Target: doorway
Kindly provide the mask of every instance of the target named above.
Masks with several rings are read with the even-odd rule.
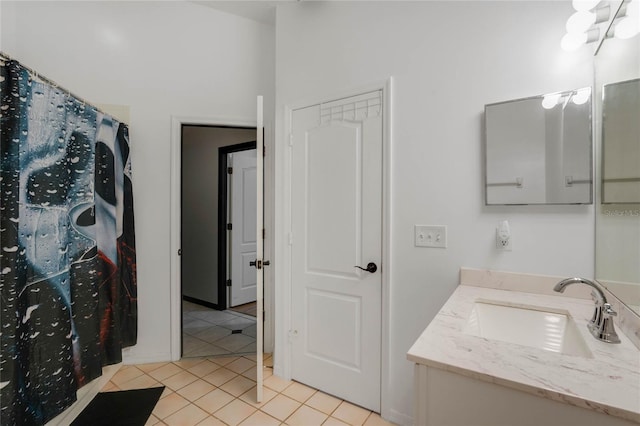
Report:
[[[181,164],[180,237],[181,254],[180,258],[181,342],[181,357],[217,356],[254,353],[256,349],[256,317],[249,314],[229,310],[231,292],[227,285],[233,280],[230,266],[233,230],[228,228],[230,214],[233,208],[230,189],[232,182],[227,164],[235,153],[255,149],[255,127],[241,127],[182,124],[181,129]]]
[[[256,172],[256,143],[253,141],[219,148],[220,172],[219,199],[220,211],[219,228],[227,228],[227,233],[219,233],[219,263],[228,267],[219,269],[219,289],[221,297],[231,311],[255,315],[256,289],[256,272],[251,263],[256,259],[256,193],[257,187]]]

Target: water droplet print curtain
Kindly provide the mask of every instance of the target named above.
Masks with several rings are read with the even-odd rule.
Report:
[[[17,61],[5,59],[3,54],[0,59],[1,180],[0,267],[1,314],[0,319],[0,379],[1,425],[44,424],[75,402],[77,389],[101,375],[103,365],[121,362],[122,347],[135,345],[137,336],[136,261],[128,127],[59,88],[35,78]]]

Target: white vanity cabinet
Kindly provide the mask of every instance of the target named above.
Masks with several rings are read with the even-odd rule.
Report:
[[[587,409],[548,399],[486,381],[471,378],[467,376],[415,363],[415,382],[414,415],[416,426],[545,426],[637,426],[638,423]]]
[[[546,276],[542,284],[526,288],[526,292],[504,287],[506,280],[500,280],[498,287],[460,285],[407,353],[408,360],[414,363],[415,379],[414,410],[415,426],[471,425],[504,426],[640,425],[640,349],[618,328],[621,344],[611,344],[596,340],[586,328],[595,306],[590,299],[554,295],[552,289],[556,279]],[[578,354],[513,343],[513,328],[521,328],[524,335],[532,332],[531,322],[502,320],[496,323],[498,328],[504,324],[505,333],[489,337],[478,335],[470,325],[474,320],[474,306],[487,302],[529,309],[536,307],[543,311],[564,312],[586,347],[584,351]],[[532,287],[549,290],[546,294],[531,293]],[[511,335],[505,342],[499,339]]]

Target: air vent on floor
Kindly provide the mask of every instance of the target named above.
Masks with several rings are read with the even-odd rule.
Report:
[[[242,332],[242,330],[233,330],[232,329],[231,334],[241,334]]]

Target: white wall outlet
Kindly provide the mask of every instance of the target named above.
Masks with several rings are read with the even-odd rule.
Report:
[[[496,229],[496,248],[500,250],[507,251],[511,251],[513,247],[513,238],[510,231],[510,227],[508,221],[504,220]]]
[[[447,241],[446,226],[438,225],[415,225],[415,247],[424,247],[447,248]]]

